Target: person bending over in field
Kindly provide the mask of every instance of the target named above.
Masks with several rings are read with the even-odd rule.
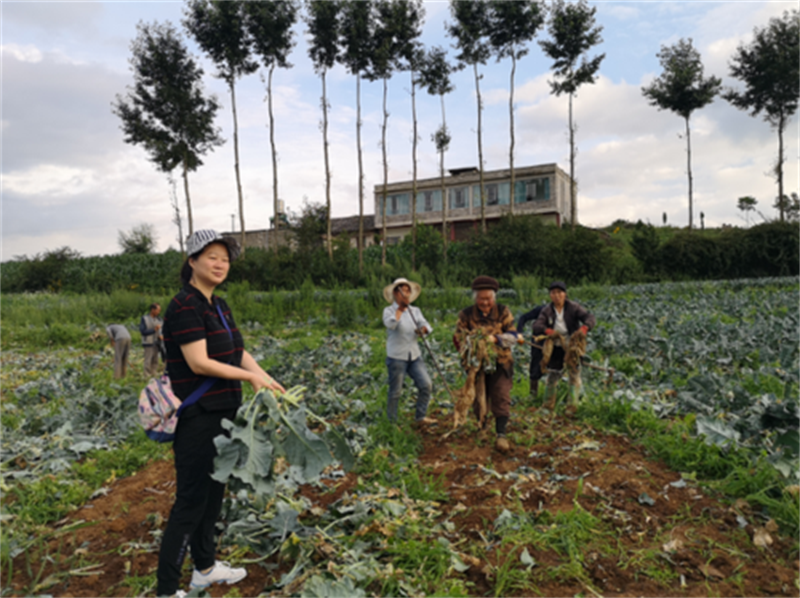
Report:
[[[114,379],[120,379],[126,376],[131,346],[131,336],[125,325],[111,324],[106,329],[111,345],[114,350]]]
[[[479,421],[486,416],[480,411],[485,408],[491,411],[495,420],[496,441],[495,448],[504,453],[510,450],[510,444],[505,434],[510,416],[510,394],[513,384],[513,365],[512,346],[523,339],[517,333],[512,312],[504,305],[496,303],[496,294],[499,289],[498,281],[488,276],[478,276],[472,283],[474,304],[462,310],[459,314],[454,341],[462,357],[462,364],[468,376],[473,375],[475,360],[480,362],[476,383],[478,399],[473,402],[473,410]],[[469,344],[471,350],[476,348],[480,355],[470,355],[464,344]],[[485,395],[485,405],[481,404]],[[486,419],[482,422],[485,428]]]
[[[223,419],[233,420],[241,403],[241,381],[249,382],[255,391],[264,388],[285,393],[284,388],[267,374],[244,348],[242,336],[225,301],[212,293],[226,278],[232,261],[240,254],[237,242],[212,230],[198,230],[187,239],[188,258],[181,269],[182,289],[170,302],[165,315],[163,332],[167,353],[167,370],[174,393],[183,401],[210,376],[217,379],[197,402],[187,407],[180,415],[173,445],[177,483],[176,496],[161,543],[157,573],[157,596],[186,595],[178,589],[183,561],[189,551],[195,567],[191,580],[191,590],[205,588],[214,583],[234,584],[247,576],[245,568],[233,568],[228,563],[216,560],[214,530],[225,492],[225,485],[212,479],[216,449],[213,438],[227,433],[221,425]]]
[[[564,282],[556,281],[551,283],[549,290],[551,301],[541,312],[533,326],[533,336],[548,335],[553,341],[552,353],[547,364],[548,371],[545,394],[545,404],[554,406],[555,402],[558,382],[561,378],[565,360],[565,353],[570,342],[580,342],[578,338],[573,336],[578,330],[582,334],[584,344],[586,334],[593,329],[596,323],[595,317],[583,307],[577,303],[567,299],[567,288]],[[571,405],[577,404],[582,392],[581,369],[580,360],[573,364],[568,364],[569,396]]]
[[[415,420],[418,425],[422,425],[435,423],[435,419],[425,416],[432,392],[432,382],[424,363],[417,339],[418,336],[426,336],[432,332],[431,327],[422,314],[420,309],[411,305],[421,292],[421,286],[404,278],[398,278],[383,289],[383,296],[390,305],[383,310],[383,323],[387,330],[386,358],[389,380],[387,407],[388,420],[397,421],[398,404],[402,392],[404,379],[407,374],[414,382],[418,393],[415,411]]]

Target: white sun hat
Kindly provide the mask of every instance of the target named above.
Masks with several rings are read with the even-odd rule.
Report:
[[[401,277],[396,279],[390,284],[383,288],[383,295],[386,301],[391,304],[394,300],[394,289],[399,285],[405,284],[409,286],[411,291],[409,301],[409,303],[413,302],[420,294],[421,290],[421,286],[417,283]]]

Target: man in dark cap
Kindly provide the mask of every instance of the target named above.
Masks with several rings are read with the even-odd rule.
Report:
[[[514,344],[523,340],[517,335],[513,313],[504,305],[496,303],[496,294],[499,289],[499,283],[495,279],[488,276],[478,276],[472,283],[474,304],[462,310],[459,314],[455,338],[459,349],[458,339],[464,339],[472,332],[480,330],[488,337],[493,337],[495,361],[481,373],[484,377],[485,389],[488,408],[494,416],[497,437],[495,447],[504,453],[510,450],[510,444],[506,436],[506,430],[510,415],[510,394],[513,383],[513,358],[511,350]],[[480,417],[478,401],[472,405],[476,416]],[[462,364],[466,370],[468,364]]]
[[[541,335],[554,336],[558,333],[568,342],[572,334],[579,330],[585,335],[596,325],[595,317],[582,306],[577,303],[567,299],[567,287],[563,281],[553,281],[549,288],[551,303],[544,307],[533,326],[533,332],[535,336]],[[552,355],[548,367],[547,385],[545,393],[545,404],[555,404],[555,400],[558,382],[561,378],[566,347],[561,345],[561,340],[556,340],[557,345],[553,349]],[[582,391],[582,384],[580,374],[580,364],[575,368],[569,368],[569,395],[571,404],[577,403]]]

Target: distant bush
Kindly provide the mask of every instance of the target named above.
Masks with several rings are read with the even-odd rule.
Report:
[[[632,230],[629,243],[615,235],[578,226],[575,230],[547,225],[533,216],[507,216],[483,234],[476,234],[468,241],[449,243],[447,263],[442,256],[442,236],[433,227],[419,226],[416,254],[417,273],[411,271],[411,235],[400,243],[386,248],[387,264],[381,264],[381,246],[373,245],[364,249],[363,271],[359,272],[357,251],[346,238],[335,240],[332,261],[323,246],[307,246],[304,250],[248,248],[244,257],[232,263],[227,285],[247,283],[249,291],[267,292],[298,289],[310,285],[297,299],[305,302],[313,289],[357,288],[368,289],[371,300],[380,302],[380,288],[398,276],[413,277],[425,287],[467,287],[477,274],[494,275],[504,287],[518,288],[520,277],[534,277],[544,285],[554,278],[571,284],[608,282],[617,284],[665,280],[724,279],[796,275],[800,270],[800,232],[796,223],[769,222],[747,229],[668,231],[638,222],[625,227]],[[67,246],[44,254],[3,263],[0,272],[0,288],[6,293],[37,291],[87,293],[126,290],[138,293],[171,295],[180,288],[179,275],[183,255],[173,250],[160,254],[126,254],[83,258]],[[285,307],[273,302],[270,306],[277,316]]]
[[[748,229],[728,229],[713,237],[694,231],[680,231],[658,248],[659,268],[667,278],[675,280],[744,278],[797,275],[800,271],[800,230],[796,224],[785,222],[771,222],[758,225]]]

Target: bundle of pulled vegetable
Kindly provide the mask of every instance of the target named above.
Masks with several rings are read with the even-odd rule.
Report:
[[[543,373],[547,373],[547,369],[555,346],[566,347],[564,360],[564,364],[571,370],[575,370],[579,368],[581,363],[581,357],[585,355],[587,343],[586,335],[578,328],[569,338],[568,342],[563,335],[557,332],[549,336],[545,337],[542,346],[542,356],[541,367]]]
[[[495,372],[497,365],[496,361],[497,357],[496,344],[498,338],[493,335],[486,334],[481,328],[470,332],[460,331],[456,334],[462,365],[465,371],[466,379],[464,386],[454,392],[455,397],[454,420],[453,431],[465,422],[470,409],[477,399],[479,407],[479,427],[484,426],[488,410],[485,386],[485,374]],[[517,337],[506,338],[507,335],[499,335],[499,341],[511,346]]]

